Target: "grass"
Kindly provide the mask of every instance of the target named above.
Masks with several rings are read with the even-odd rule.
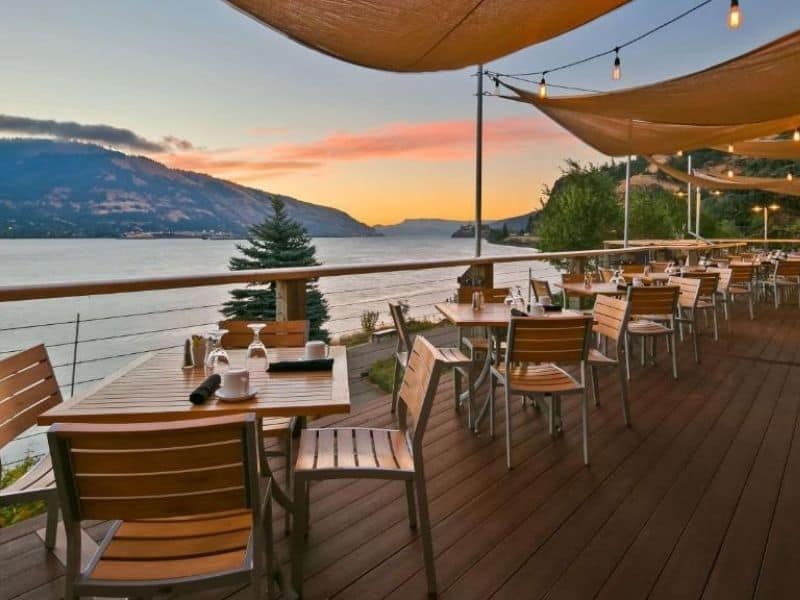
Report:
[[[395,360],[393,357],[384,360],[380,360],[373,363],[369,370],[368,377],[369,381],[376,385],[386,393],[391,393],[392,389],[394,373],[394,366]]]
[[[0,506],[0,528],[12,525],[43,513],[46,509],[46,501],[34,501],[18,504]],[[11,468],[2,471],[0,475],[0,489],[7,487],[20,478],[38,461],[32,457],[28,456],[22,462]]]
[[[339,343],[344,346],[349,347],[360,345],[369,342],[373,332],[361,331],[356,332],[340,336]],[[419,319],[409,318],[407,321],[407,327],[410,332],[414,333],[431,329],[443,323],[441,319],[437,320]],[[382,327],[375,331],[388,328]]]

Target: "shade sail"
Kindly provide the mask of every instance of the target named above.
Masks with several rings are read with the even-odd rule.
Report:
[[[800,36],[800,30],[731,60],[689,75],[653,84],[604,93],[541,98],[537,96],[527,99],[538,107],[565,110],[598,116],[639,120],[648,122],[703,126],[737,125],[768,121],[800,114]]]
[[[689,183],[704,189],[719,190],[736,190],[740,191],[753,190],[763,190],[783,195],[800,196],[800,181],[772,178],[737,176],[730,178],[717,176],[707,173],[703,173],[695,170],[692,174],[686,173],[669,165],[648,157],[649,162],[657,167],[666,174],[682,182]]]
[[[576,28],[630,1],[626,0],[288,0],[227,0],[230,4],[300,43],[348,62],[383,70],[414,72],[454,69],[487,62]]]
[[[800,159],[800,142],[796,142],[792,140],[750,140],[743,142],[737,142],[731,150],[727,145],[714,146],[714,149],[738,155],[760,158],[796,160]]]
[[[763,122],[723,126],[699,126],[642,121],[630,118],[596,115],[560,108],[552,104],[540,105],[537,94],[511,86],[505,85],[518,95],[503,97],[532,104],[574,135],[603,154],[611,156],[624,156],[630,154],[671,154],[680,150],[687,151],[700,148],[724,145],[771,135],[792,129],[800,119],[800,106],[797,113],[787,117]]]

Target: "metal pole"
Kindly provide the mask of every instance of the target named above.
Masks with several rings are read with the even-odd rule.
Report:
[[[701,206],[701,188],[698,187],[696,191],[695,224],[695,235],[699,237],[700,235],[700,228]]]
[[[626,165],[625,193],[624,194],[624,224],[623,247],[627,248],[629,245],[629,215],[630,177],[630,155],[628,155]]]
[[[475,256],[480,258],[481,254],[482,234],[482,148],[483,116],[483,65],[478,65],[477,76],[477,103],[476,126],[476,161],[475,184]]]
[[[769,208],[766,204],[764,207],[764,233],[765,249],[766,247],[766,243],[768,239],[768,212]]]
[[[687,182],[687,232],[691,234],[692,216],[692,186],[691,182]],[[687,165],[687,172],[691,177],[692,171],[692,156],[688,154]]]
[[[76,375],[77,355],[79,339],[80,317],[80,313],[76,313],[76,323],[74,340],[73,347],[72,369],[71,378],[71,384],[70,395],[74,397],[74,390]]]

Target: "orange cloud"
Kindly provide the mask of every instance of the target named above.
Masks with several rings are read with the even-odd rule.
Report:
[[[204,150],[159,154],[156,158],[175,168],[198,171],[242,182],[318,168],[334,162],[391,159],[425,161],[462,160],[474,157],[475,125],[472,120],[451,120],[423,123],[393,123],[355,133],[337,132],[311,142],[212,151]],[[486,121],[484,132],[484,151],[486,155],[519,152],[529,143],[561,141],[571,139],[570,135],[547,120],[539,117],[509,117]]]

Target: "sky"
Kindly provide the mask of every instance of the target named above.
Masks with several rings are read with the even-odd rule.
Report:
[[[247,17],[220,0],[2,0],[0,14],[0,136],[13,137],[22,132],[70,139],[92,124],[91,134],[126,152],[146,155],[173,167],[203,172],[257,188],[340,209],[369,224],[390,224],[412,217],[471,219],[474,213],[475,69],[423,74],[388,73],[350,65],[301,46]],[[738,55],[800,28],[800,0],[741,0],[743,23],[738,30],[727,29],[728,0],[715,0],[687,18],[622,51],[622,80],[612,82],[609,56],[548,77],[549,83],[607,90],[648,83],[693,72]],[[543,188],[553,184],[567,157],[593,163],[607,160],[525,104],[487,96],[484,106],[484,219],[518,215],[539,207]],[[695,0],[637,0],[574,31],[493,62],[485,68],[502,72],[527,72],[550,68],[615,46],[699,3]]]

